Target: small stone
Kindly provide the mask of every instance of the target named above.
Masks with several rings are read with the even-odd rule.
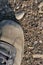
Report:
[[[37,3],[37,0],[35,0],[35,3]]]
[[[39,58],[43,59],[43,55],[41,54],[33,54],[33,58]]]
[[[19,4],[16,4],[16,9],[17,11],[20,7]],[[15,9],[15,8],[14,7],[14,9]]]
[[[38,7],[39,9],[39,13],[43,13],[42,6],[43,8],[43,2],[41,2]]]
[[[39,27],[40,30],[42,30],[42,27]]]
[[[33,47],[29,47],[30,50],[31,48],[31,50],[35,48]]]
[[[25,13],[24,11],[20,11],[16,13],[15,12],[16,19],[20,20],[21,19],[22,19]]]
[[[36,41],[35,40],[34,45],[38,43],[38,41]]]
[[[38,41],[41,43],[42,43],[42,40]]]
[[[17,0],[14,0],[14,4],[16,1]]]

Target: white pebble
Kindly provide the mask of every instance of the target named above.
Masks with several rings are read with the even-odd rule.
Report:
[[[42,43],[42,40],[38,41],[41,43]]]
[[[36,41],[35,40],[34,45],[38,43],[38,41]]]
[[[20,11],[16,13],[15,12],[16,19],[20,20],[21,19],[22,19],[25,13],[24,11]]]

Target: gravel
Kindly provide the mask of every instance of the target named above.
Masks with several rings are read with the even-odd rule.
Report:
[[[20,20],[19,15],[17,19],[19,19],[19,21],[18,21],[22,27],[24,31],[24,36],[25,40],[24,47],[24,55],[21,65],[43,65],[43,59],[41,58],[34,58],[33,55],[38,54],[40,56],[42,57],[43,56],[43,24],[42,26],[43,22],[43,13],[39,13],[39,10],[41,9],[38,8],[40,3],[43,2],[43,0],[36,0],[38,1],[32,0],[16,0],[15,4],[13,1],[14,0],[11,0],[10,4],[11,6],[11,10],[10,11],[14,10],[12,11],[16,13],[23,10],[25,13],[25,15],[22,14],[22,18]],[[10,15],[11,15],[11,14],[10,13]],[[11,16],[11,18],[12,18],[12,17]],[[37,56],[37,55],[36,55],[36,56]],[[41,55],[42,55],[42,56],[41,56]]]

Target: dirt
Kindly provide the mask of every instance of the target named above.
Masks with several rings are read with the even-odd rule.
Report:
[[[42,11],[40,12],[40,8],[39,8],[40,3],[43,3],[43,0],[16,0],[15,4],[14,2],[12,2],[13,0],[10,3],[12,10],[14,10],[16,14],[16,12],[23,10],[25,13],[24,17],[21,20],[19,20],[19,22],[21,25],[22,27],[24,32],[24,38],[25,38],[25,42],[24,42],[24,56],[23,56],[23,59],[21,65],[43,65],[43,58],[41,58],[43,56],[43,7],[41,8],[42,9]],[[39,55],[39,57],[34,57],[35,54]],[[40,54],[40,55],[39,54]],[[41,57],[40,57],[41,56]]]
[[[20,23],[24,31],[24,37],[25,37],[25,44],[24,44],[24,56],[21,65],[43,65],[43,58],[40,57],[40,55],[43,57],[42,55],[43,55],[43,13],[39,12],[40,11],[40,8],[37,7],[40,5],[41,2],[43,2],[43,1],[40,0],[38,0],[38,2],[35,1],[35,0],[20,0],[20,3],[19,3],[19,0],[17,1],[19,4],[18,5],[19,6],[19,9],[16,9],[17,8],[17,6],[15,7],[16,10],[14,11],[16,12],[20,10],[24,10],[24,12],[26,12],[24,16],[21,20],[19,20],[20,22],[19,23]],[[36,57],[34,58],[34,55],[37,54],[39,55],[39,57]],[[39,54],[41,54],[39,55]]]

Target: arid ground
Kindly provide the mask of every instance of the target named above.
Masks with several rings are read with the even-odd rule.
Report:
[[[23,12],[21,16],[22,16],[21,20],[18,15],[17,18],[19,19],[19,22],[23,29],[24,33],[24,40],[25,38],[24,47],[24,54],[23,59],[21,65],[43,65],[43,0],[12,0],[10,1],[11,5],[11,6],[15,13],[20,12],[18,13]],[[24,16],[23,14],[24,12]],[[21,14],[17,14],[19,15]]]

